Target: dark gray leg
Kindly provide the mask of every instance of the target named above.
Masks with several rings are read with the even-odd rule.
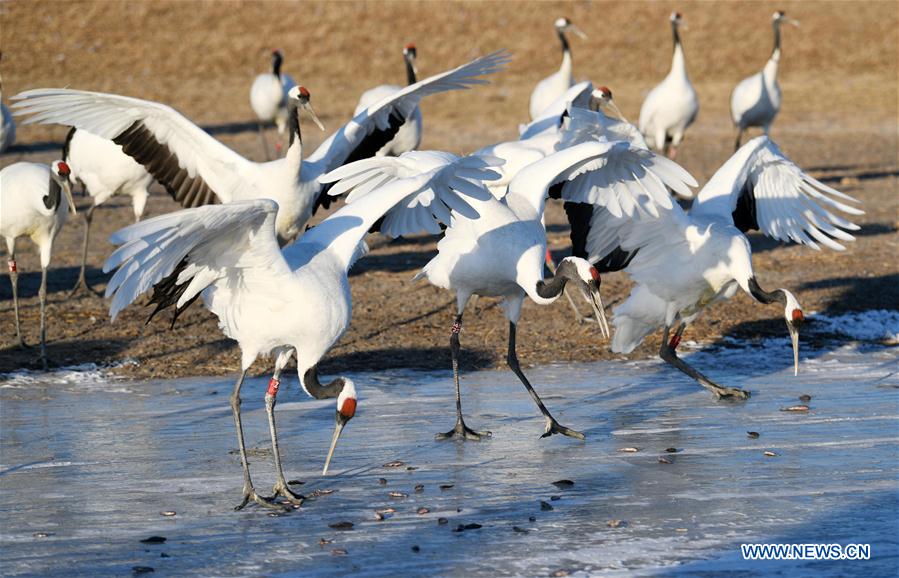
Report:
[[[275,503],[269,498],[259,496],[254,489],[250,474],[241,422],[240,411],[241,402],[240,391],[247,372],[247,370],[243,370],[235,384],[233,391],[230,397],[230,402],[235,423],[239,445],[239,450],[243,469],[244,481],[242,502],[234,508],[239,511],[246,506],[251,500],[263,506],[276,509],[282,509],[282,506]]]
[[[452,430],[444,433],[440,433],[435,436],[436,440],[441,440],[456,437],[469,440],[479,440],[483,437],[491,436],[492,432],[486,431],[479,432],[470,429],[465,423],[462,414],[460,383],[458,372],[458,359],[460,348],[459,332],[461,331],[462,319],[462,314],[458,314],[452,327],[450,343],[456,398],[456,410],[457,418],[455,426]]]
[[[718,398],[746,399],[750,397],[750,392],[736,388],[724,387],[717,384],[679,358],[676,353],[676,349],[686,325],[682,322],[675,333],[669,341],[670,326],[665,326],[660,351],[661,358],[695,380],[701,385],[712,392]]]
[[[264,123],[260,121],[258,125],[258,130],[260,138],[266,161],[270,161],[271,159],[269,149],[265,135],[265,128]]]
[[[86,268],[86,263],[88,251],[90,230],[92,221],[92,214],[96,207],[94,204],[88,210],[84,212],[85,230],[83,240],[81,265],[78,279],[75,285],[69,293],[70,298],[82,289],[92,290],[87,281],[85,276]]]
[[[22,337],[20,326],[20,319],[17,292],[17,282],[18,278],[17,265],[15,257],[14,249],[10,254],[8,265],[12,290],[14,309],[14,315],[16,332],[19,343],[21,347],[25,348],[29,347]]]
[[[510,367],[517,376],[525,387],[540,410],[546,420],[546,426],[544,434],[540,437],[547,437],[554,434],[560,434],[582,440],[586,438],[583,433],[570,429],[559,424],[544,405],[542,401],[521,370],[517,357],[516,350],[516,324],[510,321],[509,328],[509,337],[507,361]]]
[[[39,291],[40,315],[40,355],[42,366],[45,371],[48,369],[48,365],[46,351],[46,325],[45,320],[47,273],[47,268],[42,266],[41,279],[41,283]]]
[[[266,411],[268,416],[274,459],[276,470],[276,482],[273,489],[274,495],[283,497],[292,504],[297,505],[301,505],[305,498],[301,495],[294,492],[288,487],[283,473],[278,442],[274,413],[274,409],[276,404],[276,397],[280,384],[279,375],[282,369],[278,368],[269,382],[269,386],[265,398]]]

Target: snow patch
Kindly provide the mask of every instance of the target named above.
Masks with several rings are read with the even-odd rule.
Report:
[[[135,359],[127,359],[113,364],[101,365],[94,363],[88,363],[64,367],[48,371],[21,369],[5,374],[0,374],[0,388],[19,388],[36,384],[47,385],[61,385],[74,384],[85,385],[107,383],[111,380],[120,379],[109,371],[116,368],[139,365]]]
[[[830,333],[842,335],[858,340],[867,341],[885,341],[891,344],[899,343],[899,311],[893,310],[869,310],[861,312],[852,312],[835,316],[813,313],[809,316],[813,322],[809,330],[818,333]]]

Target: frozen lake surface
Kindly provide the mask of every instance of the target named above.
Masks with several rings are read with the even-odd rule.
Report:
[[[380,575],[529,576],[617,574],[895,576],[899,568],[899,357],[896,348],[857,344],[803,352],[800,375],[792,377],[787,340],[693,352],[691,361],[724,384],[747,387],[754,395],[745,403],[718,402],[687,378],[655,361],[626,361],[531,368],[529,376],[561,423],[587,432],[586,443],[566,438],[539,439],[544,421],[510,370],[464,374],[464,408],[471,427],[493,430],[493,438],[482,442],[434,442],[433,434],[453,426],[451,373],[390,372],[351,374],[360,392],[359,411],[344,433],[328,478],[319,476],[335,419],[333,401],[314,401],[299,392],[295,374],[284,380],[277,409],[286,476],[306,481],[300,491],[332,490],[281,516],[256,506],[234,513],[242,481],[228,399],[232,379],[137,382],[115,380],[93,370],[19,375],[0,386],[2,453],[0,457],[0,565],[5,576],[123,576],[153,568],[155,575]],[[871,561],[743,561],[739,544],[746,543],[871,543]],[[266,379],[258,378],[244,385],[244,422],[257,489],[267,491],[273,480],[263,396]],[[808,413],[783,412],[803,394],[812,395]],[[375,509],[396,508],[384,521],[376,521]],[[343,520],[355,524],[348,532],[328,527]],[[141,543],[151,535],[167,538],[163,544]],[[480,529],[453,531],[464,524],[480,524]],[[574,486],[555,487],[564,478]],[[403,466],[383,467],[397,459]]]

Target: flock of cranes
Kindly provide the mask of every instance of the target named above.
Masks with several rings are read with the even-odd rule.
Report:
[[[136,222],[110,237],[117,248],[104,264],[111,317],[152,289],[153,315],[172,307],[176,316],[198,298],[218,319],[223,333],[239,343],[242,364],[230,398],[245,480],[239,509],[252,502],[271,508],[303,500],[287,486],[282,469],[274,410],[284,368],[295,357],[300,386],[312,397],[336,399],[335,427],[323,474],[327,470],[343,428],[355,414],[358,401],[355,383],[343,376],[322,384],[317,364],[349,327],[352,305],[347,271],[368,251],[363,238],[372,230],[394,237],[423,232],[440,237],[436,254],[416,277],[456,294],[457,310],[449,329],[456,404],[455,427],[436,438],[478,439],[491,433],[470,428],[464,420],[459,369],[463,313],[472,296],[501,297],[508,325],[508,362],[546,420],[543,436],[558,434],[584,440],[584,434],[557,422],[523,372],[516,353],[516,335],[525,299],[549,305],[563,294],[583,297],[613,351],[630,352],[653,331],[662,331],[661,357],[719,397],[748,398],[746,391],[717,384],[678,357],[676,350],[685,329],[705,308],[742,290],[760,303],[782,306],[798,372],[798,331],[805,315],[796,297],[786,289],[763,290],[754,271],[746,231],[757,230],[777,240],[841,250],[858,227],[839,214],[861,215],[856,200],[810,177],[766,136],[780,103],[776,80],[781,24],[789,21],[781,11],[774,15],[775,49],[763,72],[742,82],[733,93],[734,122],[740,130],[759,125],[767,133],[740,146],[695,196],[696,179],[672,160],[698,110],[698,99],[688,77],[680,34],[685,22],[677,12],[670,19],[675,48],[670,74],[646,98],[637,127],[629,123],[615,105],[610,89],[587,82],[574,83],[567,33],[584,34],[564,17],[554,23],[564,51],[561,70],[539,83],[530,98],[530,123],[521,127],[520,139],[486,146],[465,157],[441,151],[417,151],[422,135],[421,99],[436,93],[478,86],[503,69],[511,57],[503,50],[418,81],[415,45],[403,48],[408,86],[382,85],[363,93],[354,115],[310,154],[304,154],[301,124],[305,117],[325,131],[312,106],[310,91],[282,72],[283,53],[272,52],[272,73],[257,76],[249,93],[266,157],[265,125],[274,122],[287,141],[283,157],[260,163],[242,157],[167,105],[131,97],[67,89],[31,89],[15,96],[13,108],[30,123],[70,125],[62,160],[47,166],[19,162],[2,170],[0,233],[6,238],[19,339],[15,238],[29,235],[41,249],[41,355],[46,365],[43,311],[51,246],[69,211],[75,212],[70,188],[80,182],[93,199],[85,215],[84,257],[93,209],[118,192],[132,196]],[[258,357],[273,356],[274,368],[265,397],[276,475],[272,496],[258,494],[251,479],[241,424],[241,388],[248,370]],[[544,209],[551,198],[563,201],[571,228],[572,253],[548,271]],[[623,270],[637,283],[628,299],[613,309],[614,336],[609,328],[600,292],[603,273]],[[184,209],[140,222],[151,181],[156,179]],[[315,211],[341,198],[344,205],[312,228],[306,227]],[[671,197],[693,199],[687,211]],[[83,261],[77,289],[86,286]]]

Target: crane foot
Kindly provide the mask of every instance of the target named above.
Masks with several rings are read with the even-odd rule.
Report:
[[[258,495],[253,488],[245,488],[244,489],[242,502],[234,507],[235,512],[241,510],[252,501],[264,507],[279,510],[289,510],[287,506],[278,503],[274,501],[274,497],[266,497]]]
[[[548,417],[546,419],[547,423],[545,431],[541,436],[541,438],[545,438],[555,434],[560,434],[580,440],[585,440],[585,434],[571,429],[561,425],[554,418]]]
[[[484,437],[491,437],[493,432],[487,431],[478,432],[471,429],[467,426],[461,418],[460,418],[453,429],[444,433],[439,433],[435,435],[435,440],[444,440],[458,437],[465,440],[479,441]]]
[[[283,481],[279,481],[274,485],[272,498],[278,496],[283,498],[295,506],[300,506],[306,498],[302,495],[292,491]]]
[[[710,388],[717,399],[744,400],[750,398],[751,392],[737,388],[717,386],[718,387]]]

